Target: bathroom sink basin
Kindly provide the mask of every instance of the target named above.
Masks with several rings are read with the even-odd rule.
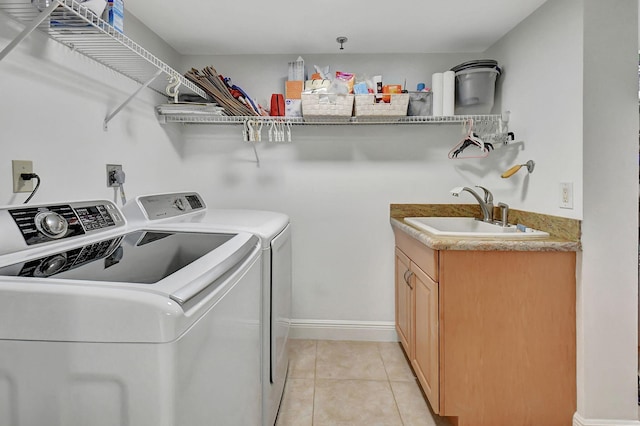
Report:
[[[527,228],[526,232],[522,232],[516,225],[509,225],[505,228],[499,224],[488,223],[474,218],[464,217],[411,217],[403,219],[408,223],[418,228],[438,236],[445,236],[469,238],[483,238],[516,239],[538,238],[550,236],[547,232]]]

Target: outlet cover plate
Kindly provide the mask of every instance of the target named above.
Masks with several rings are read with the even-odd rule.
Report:
[[[119,184],[113,180],[112,176],[115,171],[121,171],[122,169],[122,165],[114,164],[107,164],[106,167],[106,179],[107,187],[119,187]]]
[[[27,181],[22,179],[20,176],[23,173],[33,173],[33,162],[26,160],[12,160],[13,191],[13,193],[33,192],[33,179]]]

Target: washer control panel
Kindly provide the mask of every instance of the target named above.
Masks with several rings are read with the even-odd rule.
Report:
[[[125,222],[120,212],[113,203],[106,201],[100,202],[83,202],[54,205],[46,205],[9,209],[9,213],[18,227],[27,245],[32,245],[79,236],[103,230],[124,226]]]

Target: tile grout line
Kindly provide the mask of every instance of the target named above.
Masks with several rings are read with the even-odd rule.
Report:
[[[378,353],[380,357],[387,376],[387,383],[391,391],[396,409],[398,413],[398,416],[403,426],[405,425],[405,422],[403,418],[401,410],[399,408],[397,398],[395,394],[387,368],[387,364],[385,363],[384,356],[382,356],[382,353],[380,349],[380,343],[377,344]]]
[[[390,382],[390,379],[386,364],[384,358],[380,349],[380,344],[379,341],[377,345],[376,345],[378,353],[378,355],[379,355],[383,365],[384,370],[385,368],[385,373],[388,381]]]
[[[315,421],[315,401],[317,377],[317,361],[318,355],[317,357],[318,349],[317,351],[318,344],[318,340],[314,340],[314,369],[313,386],[312,403],[312,407],[311,426],[313,426],[313,425]]]

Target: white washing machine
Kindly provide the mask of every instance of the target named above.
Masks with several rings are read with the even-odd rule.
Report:
[[[216,232],[193,225],[190,230],[129,225],[117,207],[108,200],[0,208],[0,390],[0,426],[127,426],[258,425],[262,419],[261,392],[261,248],[259,238],[246,232]]]
[[[288,337],[291,320],[292,280],[292,264],[291,233],[288,215],[281,213],[255,210],[217,209],[208,208],[202,197],[197,192],[183,192],[140,196],[128,203],[122,210],[130,222],[139,224],[152,223],[155,227],[159,226],[177,228],[186,230],[206,228],[213,232],[249,232],[260,237],[262,250],[262,301],[263,340],[262,351],[263,415],[262,426],[274,426],[283,393],[288,367]]]

